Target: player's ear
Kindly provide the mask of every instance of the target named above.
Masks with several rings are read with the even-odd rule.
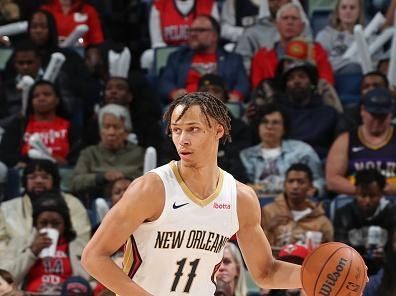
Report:
[[[225,133],[224,128],[221,124],[217,124],[216,129],[216,136],[219,140],[220,139],[223,137],[224,133]]]

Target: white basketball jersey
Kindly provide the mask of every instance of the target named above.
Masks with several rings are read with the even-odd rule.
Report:
[[[157,296],[166,295],[186,295],[205,296],[214,295],[215,289],[215,274],[219,267],[222,260],[224,246],[231,236],[237,232],[239,227],[237,215],[236,192],[236,180],[228,173],[220,169],[220,176],[217,187],[214,193],[204,200],[198,199],[189,189],[183,181],[178,171],[176,162],[172,162],[151,171],[159,175],[165,187],[165,204],[161,215],[157,220],[140,225],[136,231],[132,234],[125,247],[124,264],[124,271],[139,285],[152,294]]]

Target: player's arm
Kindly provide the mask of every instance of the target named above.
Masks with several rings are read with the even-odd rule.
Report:
[[[349,137],[348,133],[344,133],[339,136],[335,141],[331,147],[328,154],[326,165],[326,181],[328,189],[336,192],[340,194],[344,194],[353,195],[355,192],[355,187],[345,176],[347,171],[348,159],[348,155]]]
[[[138,226],[146,221],[152,221],[158,218],[161,213],[164,206],[164,187],[162,182],[156,174],[151,173],[135,180],[128,188],[119,202],[108,212],[94,235],[85,248],[82,257],[82,264],[87,271],[97,280],[103,284],[115,293],[121,296],[137,295],[142,296],[152,295],[146,291],[135,283],[115,264],[111,258],[112,254],[116,252],[136,229]]]
[[[302,288],[300,275],[301,267],[297,265],[277,260],[273,257],[271,247],[260,225],[260,206],[255,192],[249,187],[238,182],[237,186],[238,194],[238,210],[239,230],[237,234],[238,242],[249,271],[257,284],[262,288],[279,289],[283,289]]]

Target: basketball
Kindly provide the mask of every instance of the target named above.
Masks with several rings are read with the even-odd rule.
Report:
[[[345,244],[336,242],[329,242],[321,245],[310,253],[303,262],[301,273],[302,285],[307,295],[308,296],[360,296],[365,288],[367,277],[367,273],[365,264],[359,253],[354,249]]]

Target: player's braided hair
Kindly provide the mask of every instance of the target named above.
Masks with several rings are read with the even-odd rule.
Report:
[[[183,111],[177,119],[177,121],[181,119],[187,110],[192,106],[196,105],[200,107],[201,111],[205,116],[209,127],[212,127],[210,121],[209,117],[215,119],[219,124],[223,126],[224,130],[224,134],[222,138],[223,143],[231,142],[231,137],[230,133],[231,127],[230,122],[231,120],[228,114],[228,110],[226,105],[222,101],[216,97],[208,93],[202,92],[196,92],[192,93],[189,93],[179,97],[170,104],[168,109],[165,113],[163,118],[166,122],[166,131],[169,136],[171,133],[170,127],[171,117],[174,110],[178,105],[183,105],[184,107]]]

